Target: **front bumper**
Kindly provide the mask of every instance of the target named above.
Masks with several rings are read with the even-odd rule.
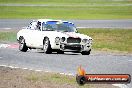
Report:
[[[65,51],[76,51],[80,52],[85,51],[89,51],[91,49],[91,45],[86,44],[88,45],[75,44],[60,44],[60,50]]]

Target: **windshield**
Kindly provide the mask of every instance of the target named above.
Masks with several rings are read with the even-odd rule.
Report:
[[[76,28],[75,28],[74,24],[67,22],[63,22],[61,23],[57,21],[50,21],[46,22],[46,25],[44,22],[42,25],[43,28],[41,29],[44,31],[56,31],[69,32],[76,32]]]

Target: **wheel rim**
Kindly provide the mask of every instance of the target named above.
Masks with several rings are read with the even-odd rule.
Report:
[[[45,39],[43,48],[44,50],[44,52],[46,52],[48,48],[49,43],[48,39]]]
[[[19,45],[20,50],[24,47],[24,43],[25,43],[23,38],[22,40],[21,38]]]

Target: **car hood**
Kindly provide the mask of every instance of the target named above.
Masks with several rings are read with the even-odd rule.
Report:
[[[78,33],[72,32],[63,32],[51,31],[47,31],[46,35],[47,33],[48,35],[46,36],[59,37],[64,37],[68,38],[69,37],[77,38],[86,39],[92,39],[92,38],[86,35]]]
[[[77,38],[86,39],[92,39],[92,38],[86,35],[78,33],[72,32],[64,32],[66,33],[62,33],[68,36],[69,37]]]

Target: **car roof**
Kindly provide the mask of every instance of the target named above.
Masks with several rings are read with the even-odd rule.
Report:
[[[63,22],[67,22],[73,24],[72,22],[60,20],[48,19],[39,19],[36,21],[43,22],[41,23],[45,22],[45,23],[49,21],[54,21]]]
[[[53,21],[60,21],[62,20],[58,20],[48,19],[39,19],[36,21],[42,22]]]

